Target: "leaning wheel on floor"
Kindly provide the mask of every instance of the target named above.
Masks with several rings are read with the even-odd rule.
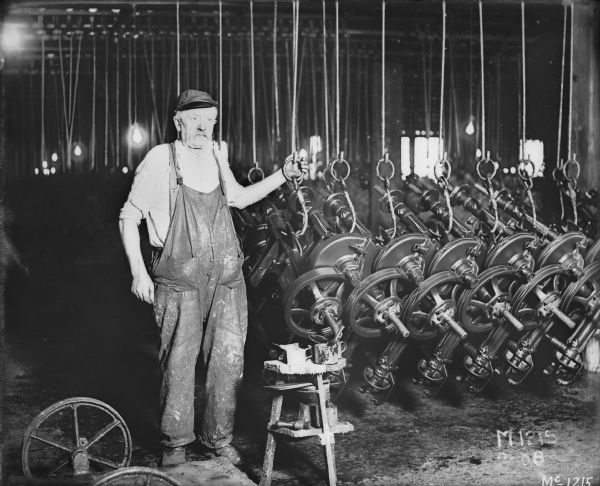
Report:
[[[152,468],[144,467],[129,467],[107,473],[96,480],[92,486],[165,486],[181,486],[181,484],[167,474]]]
[[[132,446],[130,433],[123,419],[113,408],[99,400],[83,397],[74,397],[57,402],[44,410],[31,422],[24,435],[21,453],[21,461],[24,474],[28,480],[67,477],[103,472],[128,466],[131,460]]]

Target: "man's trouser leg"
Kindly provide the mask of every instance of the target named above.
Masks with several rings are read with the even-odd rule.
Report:
[[[232,439],[236,404],[243,377],[244,357],[244,347],[247,329],[247,309],[245,284],[243,281],[233,289],[221,285],[217,286],[207,323],[202,351],[206,375],[205,398],[201,432],[199,436],[201,443],[210,448],[220,448],[230,443]]]
[[[158,285],[155,295],[154,311],[156,321],[160,331],[161,343],[159,357],[163,373],[160,395],[161,429],[161,443],[167,447],[177,447],[195,441],[194,426],[194,400],[195,368],[201,345],[203,321],[202,303],[198,300],[198,293],[194,291],[178,292],[171,291]]]

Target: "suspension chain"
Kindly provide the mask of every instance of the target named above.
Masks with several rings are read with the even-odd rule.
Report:
[[[561,169],[567,183],[568,193],[571,203],[573,211],[573,223],[578,226],[577,196],[576,188],[577,186],[577,181],[581,172],[581,168],[579,163],[576,159],[576,155],[574,153],[571,158],[563,165]]]
[[[333,160],[329,169],[332,177],[335,181],[339,183],[342,188],[345,197],[352,214],[352,225],[349,231],[351,233],[355,231],[357,221],[356,212],[347,189],[346,180],[349,176],[351,171],[349,163],[344,157],[344,152],[342,151],[337,158]],[[346,173],[343,175],[339,174],[336,169],[336,165],[343,165],[346,169]]]
[[[377,177],[384,183],[384,186],[391,216],[393,221],[393,232],[391,238],[394,239],[397,232],[397,220],[391,197],[390,188],[390,180],[394,177],[395,171],[395,166],[393,162],[389,157],[389,153],[385,152],[383,158],[378,161],[376,168]],[[389,168],[387,173],[382,173],[382,167],[387,167]]]
[[[524,185],[526,193],[531,205],[532,211],[533,226],[534,230],[537,224],[536,209],[531,190],[533,186],[533,176],[535,171],[535,167],[532,161],[528,158],[524,158],[519,162],[518,166],[517,171]]]
[[[287,157],[282,168],[282,171],[287,181],[292,183],[294,191],[296,192],[302,211],[302,226],[301,230],[295,233],[298,237],[303,235],[306,233],[308,226],[308,222],[309,216],[308,211],[303,193],[299,190],[300,184],[304,178],[304,173],[301,173],[297,176],[288,176],[285,169],[288,164],[296,165],[301,168],[303,160],[306,157],[304,149],[299,152],[295,151]],[[254,167],[252,168],[254,169],[261,170]]]
[[[443,193],[448,211],[448,223],[447,232],[450,233],[453,226],[453,210],[450,199],[450,194],[448,189],[449,183],[449,179],[451,175],[451,165],[447,158],[447,153],[444,152],[443,156],[434,166],[433,170],[436,181]]]
[[[250,57],[251,79],[251,109],[252,131],[252,144],[253,166],[248,173],[248,181],[252,184],[264,179],[265,175],[263,171],[259,166],[257,158],[256,127],[255,87],[255,56],[254,27],[254,16],[253,1],[251,0],[250,3]],[[258,178],[256,179],[253,177],[255,174]]]
[[[559,189],[559,197],[561,212],[560,221],[563,221],[565,216],[565,210],[563,198],[563,182],[559,175],[563,170],[564,164],[562,159],[558,160],[555,168],[553,169],[552,174],[554,180],[556,184]]]
[[[496,232],[499,226],[499,218],[497,198],[497,191],[494,189],[492,181],[496,174],[499,167],[499,164],[491,159],[489,150],[484,158],[483,156],[477,163],[476,170],[479,177],[481,179],[485,182],[489,198],[491,203],[494,216],[494,224],[491,231],[494,242],[496,239]]]

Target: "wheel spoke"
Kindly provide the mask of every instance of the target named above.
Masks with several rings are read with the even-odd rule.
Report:
[[[587,305],[588,299],[584,297],[577,295],[574,298],[574,300],[578,303],[582,305]]]
[[[423,320],[427,321],[428,317],[428,314],[422,311],[414,311],[416,312],[412,312],[410,316],[411,321],[416,320]]]
[[[46,444],[62,450],[69,453],[71,453],[74,451],[69,448],[63,445],[48,439],[32,434],[31,433],[30,437]]]
[[[369,329],[373,328],[372,323],[373,322],[371,318],[367,316],[365,316],[355,320],[356,325],[357,325],[361,328],[367,328]]]
[[[144,486],[150,486],[151,478],[152,477],[150,473],[147,473],[146,476],[146,478],[144,482]]]
[[[578,291],[578,295],[586,297],[593,293],[595,290],[594,286],[592,284],[591,286],[589,282],[582,285],[582,286]]]
[[[480,309],[487,312],[488,306],[488,304],[478,300],[472,299],[470,303],[470,307],[474,307],[475,308]]]
[[[74,423],[75,441],[75,447],[79,447],[80,436],[79,435],[79,428],[78,419],[77,408],[77,404],[73,403],[75,404],[72,404],[73,416]]]
[[[492,280],[492,282],[491,282],[493,290],[496,296],[500,295],[503,293],[497,281],[496,280]]]
[[[367,302],[370,306],[374,308],[378,305],[379,301],[369,294],[370,293],[364,292],[361,296],[362,299]]]
[[[115,469],[122,467],[122,464],[117,463],[113,461],[107,460],[109,459],[104,459],[88,453],[88,456],[89,460]]]
[[[309,287],[315,299],[315,300],[319,300],[323,298],[324,298],[324,296],[321,292],[321,291],[315,283],[314,282],[309,284]]]
[[[494,297],[493,296],[485,287],[481,287],[477,292],[477,295],[482,298],[485,299],[490,300]]]
[[[338,282],[334,280],[330,281],[325,281],[325,282],[321,284],[321,290],[324,295],[329,295],[330,290],[336,286],[334,285],[338,284]]]
[[[389,287],[390,292],[390,296],[396,296],[397,294],[397,281],[396,279],[392,279],[391,281],[390,279],[390,289]]]
[[[51,476],[57,473],[58,473],[58,471],[68,465],[69,465],[70,461],[70,459],[68,458],[60,462],[57,467],[56,467],[51,471],[49,472],[48,476]]]
[[[443,303],[444,301],[439,292],[438,289],[435,288],[430,291],[430,295],[432,296],[435,301],[436,305],[439,305]]]
[[[101,439],[109,432],[114,428],[119,425],[119,421],[118,420],[114,420],[113,422],[107,425],[102,429],[94,436],[90,440],[85,449],[89,449],[90,447]]]
[[[303,308],[292,308],[290,312],[292,316],[299,315],[297,316],[308,318],[309,318],[309,320],[311,315],[309,311]]]

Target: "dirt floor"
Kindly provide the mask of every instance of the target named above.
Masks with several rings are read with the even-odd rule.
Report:
[[[339,401],[340,417],[353,423],[356,431],[336,438],[336,458],[340,485],[553,485],[582,486],[600,484],[600,375],[585,375],[570,387],[560,387],[537,375],[516,389],[499,383],[481,397],[461,392],[461,383],[452,383],[453,394],[434,398],[424,395],[422,387],[402,378],[392,398],[378,407],[351,384]],[[29,274],[13,268],[8,276],[5,343],[7,348],[4,411],[3,479],[8,483],[21,475],[20,446],[25,428],[41,410],[57,401],[74,396],[86,396],[106,401],[124,417],[133,438],[132,465],[155,466],[158,458],[156,397],[158,392],[157,337],[152,321],[150,307],[140,303],[129,293],[130,277],[115,233],[89,241],[84,246],[56,248],[49,246],[24,254]],[[261,388],[260,371],[264,352],[250,335],[247,347],[247,372],[239,409],[235,444],[246,457],[246,473],[258,482],[266,437],[265,428],[269,413],[270,395]],[[325,485],[323,454],[318,447],[304,443],[282,444],[276,452],[274,479],[276,485]],[[196,451],[189,450],[190,459],[202,458]]]

